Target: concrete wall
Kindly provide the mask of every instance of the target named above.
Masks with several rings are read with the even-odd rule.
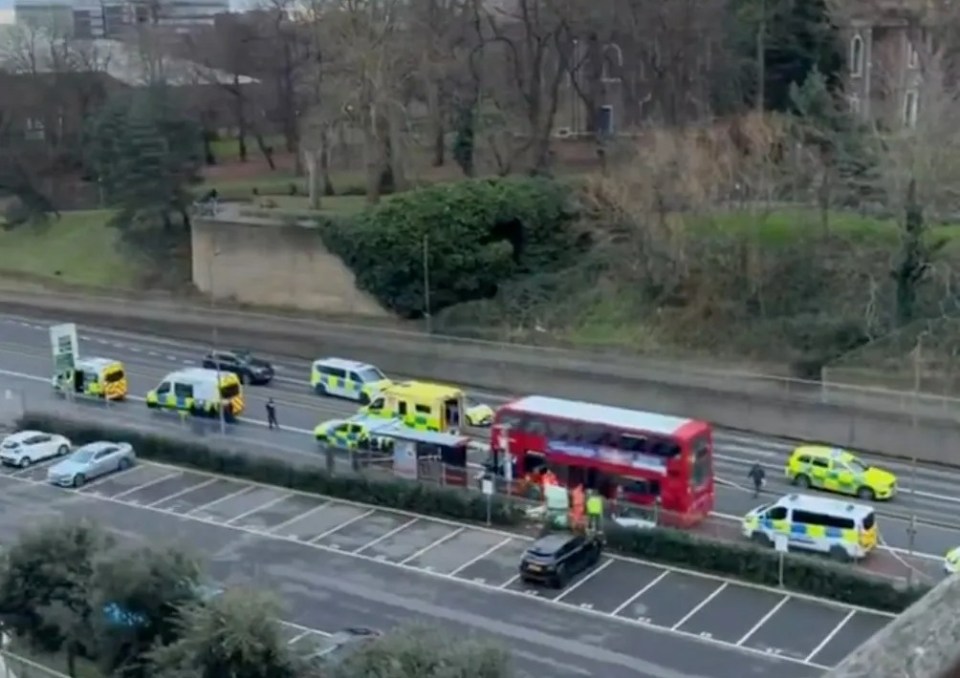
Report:
[[[298,225],[283,225],[256,220],[230,222],[195,218],[192,230],[192,280],[197,289],[220,299],[232,299],[242,303],[261,306],[290,308],[328,313],[381,317],[390,316],[373,298],[357,289],[353,274],[340,260],[325,249],[316,230]]]
[[[243,337],[244,346],[274,355],[313,359],[318,352],[369,361],[396,375],[421,377],[509,393],[539,393],[702,418],[721,426],[786,437],[825,442],[907,458],[915,455],[919,460],[960,466],[960,429],[955,411],[935,407],[909,412],[898,399],[860,398],[853,400],[834,390],[792,388],[785,382],[734,374],[684,371],[676,366],[644,362],[630,357],[600,356],[548,349],[456,340],[372,327],[358,327],[319,321],[221,311],[212,314],[208,308],[175,303],[114,301],[51,295],[0,292],[0,312],[71,321],[87,325],[137,331],[204,343],[214,323],[225,333]]]

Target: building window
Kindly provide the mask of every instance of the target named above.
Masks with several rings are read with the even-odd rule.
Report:
[[[41,141],[45,139],[45,126],[42,120],[35,118],[27,118],[26,122],[25,137],[27,140],[36,141]]]
[[[864,48],[864,44],[862,39],[859,35],[855,35],[852,39],[850,45],[850,69],[852,77],[859,77],[863,75]]]
[[[620,75],[623,65],[623,57],[621,48],[615,43],[610,43],[603,48],[603,55],[601,79],[604,82],[618,82],[621,80]]]
[[[850,112],[855,115],[859,115],[861,112],[861,104],[860,97],[855,94],[848,96],[848,103]]]
[[[911,89],[906,92],[904,96],[903,109],[903,121],[905,125],[912,128],[916,126],[918,116],[919,102],[919,96],[916,90]]]

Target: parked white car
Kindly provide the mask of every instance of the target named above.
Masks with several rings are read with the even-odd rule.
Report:
[[[0,446],[0,464],[25,468],[32,464],[67,455],[70,451],[72,446],[70,441],[62,435],[29,430],[18,432],[4,438]]]

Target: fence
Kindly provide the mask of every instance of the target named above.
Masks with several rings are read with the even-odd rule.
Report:
[[[68,678],[67,674],[5,649],[0,651],[0,678]]]

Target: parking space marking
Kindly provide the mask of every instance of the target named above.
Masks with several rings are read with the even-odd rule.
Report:
[[[289,645],[293,645],[308,636],[313,632],[309,631],[305,631],[300,633],[299,633],[289,640],[287,644]]]
[[[602,572],[614,562],[610,559],[606,559],[603,563],[595,567],[589,572],[584,575],[577,581],[565,589],[561,594],[554,598],[555,601],[562,601],[566,596],[575,591],[585,583]]]
[[[143,489],[147,488],[165,481],[179,476],[183,476],[183,474],[174,472],[146,482],[112,496],[112,498],[119,500],[131,494]]]
[[[809,662],[825,647],[843,629],[856,613],[856,610],[851,609],[847,614],[807,656],[804,661]]]
[[[326,531],[316,536],[309,540],[309,544],[314,544],[318,541],[337,532],[341,529],[361,520],[375,513],[377,509],[371,509],[363,513],[356,516],[338,525],[332,529]]]
[[[141,470],[150,472],[150,468],[145,466],[134,466],[125,470],[115,472],[112,474],[106,474],[100,478],[84,484],[82,489],[89,492],[92,489],[118,479],[119,478],[127,478],[136,474],[136,472]]]
[[[361,553],[367,549],[402,531],[418,522],[420,522],[415,518],[406,522],[378,537],[355,549],[352,553],[357,554]]]
[[[671,568],[613,554],[562,592],[537,592],[542,604],[555,604],[567,611],[575,610],[721,646],[827,670],[860,642],[896,615],[871,611],[706,574]],[[517,565],[531,539],[491,529],[321,497],[307,493],[285,492],[276,497],[281,488],[251,483],[184,513],[130,501],[130,490],[144,485],[159,486],[173,467],[153,465],[162,476],[148,480],[137,477],[132,489],[128,478],[119,488],[121,499],[90,492],[88,498],[133,507],[270,538],[279,539],[411,571],[524,597],[533,592],[512,585],[518,580]],[[296,515],[289,514],[296,506],[271,513],[288,535],[245,524],[236,525],[239,519],[298,495],[306,506]],[[746,589],[770,596],[767,606],[759,595],[752,600],[741,629],[725,627],[723,619],[737,608]],[[368,518],[361,528],[351,530],[345,540],[358,548],[355,554],[329,543],[315,543],[319,539]],[[176,490],[175,496],[220,484],[223,492],[234,482],[212,474],[198,474],[193,486]],[[188,515],[199,509],[237,497],[244,499],[211,515]],[[306,528],[312,515],[325,527],[316,537]],[[48,486],[45,482],[9,477],[9,482]],[[818,628],[831,629],[828,638],[810,633]],[[762,617],[745,634],[749,617]],[[639,588],[624,601],[633,580]],[[171,494],[153,503],[170,503]],[[325,502],[311,507],[306,499]],[[799,628],[797,637],[792,636],[791,628]],[[66,488],[59,491],[77,493],[75,489]],[[781,621],[770,621],[779,612]],[[815,661],[830,656],[830,662]],[[508,581],[496,585],[501,576]],[[634,603],[635,613],[626,610]],[[391,547],[382,548],[389,538]]]
[[[153,507],[176,499],[188,493],[208,487],[219,481],[217,478],[210,478],[204,482],[184,488],[178,491],[150,503],[148,506]]]
[[[284,529],[294,523],[304,519],[329,506],[333,503],[331,500],[327,500],[314,507],[279,524],[268,529],[268,533],[274,533]]]
[[[423,555],[432,549],[462,534],[468,528],[462,527],[428,544],[401,561],[400,564],[404,565],[417,558]]]
[[[777,605],[776,605],[765,615],[742,637],[736,642],[736,647],[742,647],[744,643],[748,640],[771,618],[790,600],[791,596],[789,595],[784,595]]]
[[[234,492],[228,494],[206,503],[193,508],[186,513],[187,516],[193,516],[196,512],[207,509],[220,503],[240,496],[253,490],[255,486],[249,485],[245,485]]]
[[[467,561],[448,574],[450,576],[457,576],[465,569],[491,555],[514,540],[512,537],[507,537],[500,542],[492,546],[475,557]]]
[[[243,512],[227,520],[225,524],[232,526],[238,521],[257,512],[270,507],[278,503],[287,499],[292,495],[285,493],[251,509]]]
[[[671,630],[677,630],[685,623],[708,604],[729,586],[729,582],[725,582],[714,590],[711,594],[704,599],[671,627]]]

